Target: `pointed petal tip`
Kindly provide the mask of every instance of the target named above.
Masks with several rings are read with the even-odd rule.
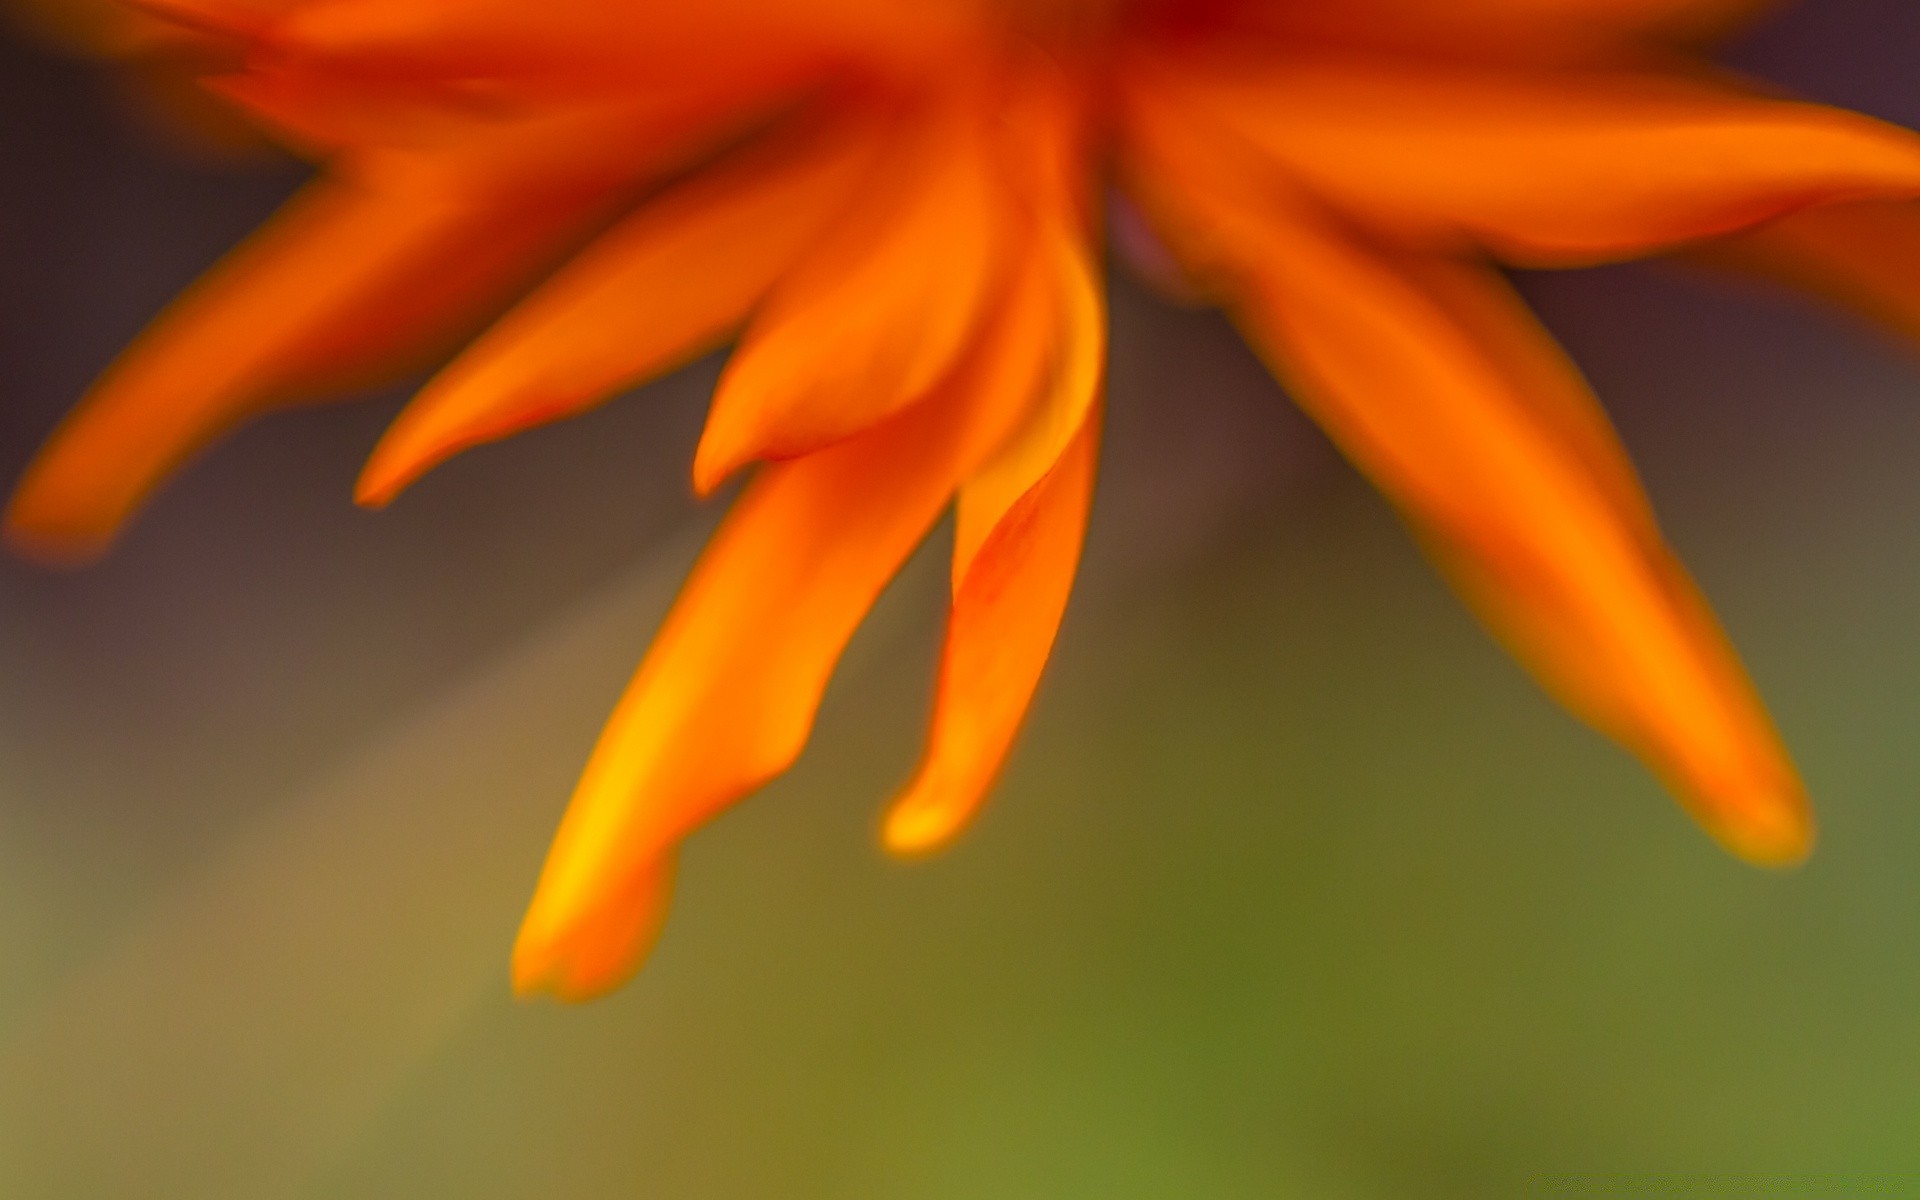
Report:
[[[355,504],[366,509],[377,510],[385,508],[423,472],[424,468],[410,469],[408,465],[395,461],[394,456],[384,454],[377,448],[356,481],[353,496]]]
[[[893,857],[906,860],[928,857],[945,849],[952,840],[951,832],[929,824],[917,815],[896,812],[889,814],[882,827],[881,842],[886,852]]]
[[[917,781],[901,793],[889,807],[883,819],[880,835],[882,845],[889,854],[902,859],[924,858],[945,850],[955,841],[965,826],[967,814],[931,791],[924,781]]]
[[[714,426],[710,423],[696,450],[692,468],[692,485],[696,496],[703,500],[710,498],[722,488],[728,480],[747,466],[751,458],[742,453],[739,446],[730,446],[714,435]]]
[[[535,950],[528,950],[524,944],[516,945],[511,968],[511,986],[515,998],[524,1001],[536,1001],[544,998],[570,1004],[587,1003],[612,993],[632,975],[632,969],[607,975],[581,969],[580,964],[554,958]]]
[[[356,487],[355,502],[367,508],[382,508],[433,470],[462,453],[570,414],[573,405],[553,399],[539,378],[492,363],[477,347],[430,379],[394,419],[368,457]]]
[[[517,935],[512,955],[511,977],[514,994],[524,999],[545,995],[569,1003],[589,1002],[615,991],[633,976],[651,952],[663,927],[671,895],[672,857],[665,861],[635,868],[622,886],[585,897],[565,897],[542,882]]]
[[[1795,795],[1782,801],[1757,805],[1737,821],[1720,821],[1711,830],[1730,853],[1755,866],[1784,870],[1800,867],[1810,856],[1816,843],[1816,832],[1803,797]]]
[[[525,926],[514,947],[511,965],[511,986],[516,999],[532,1000],[544,997],[567,1003],[585,1003],[612,993],[633,976],[650,945],[650,940],[626,953],[607,954],[607,948],[580,944],[584,939],[577,933],[571,937],[562,934],[556,939],[532,932]]]
[[[470,444],[472,439],[463,440],[443,422],[434,421],[424,415],[436,411],[417,398],[388,429],[369,455],[355,486],[355,502],[363,507],[375,509],[383,508],[430,471]]]
[[[1782,750],[1770,745],[1761,764],[1731,778],[1685,780],[1666,777],[1702,826],[1727,852],[1753,866],[1780,869],[1798,868],[1810,857],[1817,839],[1811,805],[1804,786]]]
[[[90,565],[102,559],[112,547],[119,532],[117,526],[107,526],[66,505],[49,503],[37,492],[24,487],[14,497],[0,521],[0,538],[11,552],[24,559],[50,568],[77,568]]]

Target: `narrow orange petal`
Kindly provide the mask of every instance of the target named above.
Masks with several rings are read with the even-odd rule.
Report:
[[[876,168],[874,184],[776,288],[723,372],[694,464],[695,486],[704,494],[748,462],[807,453],[875,424],[929,393],[977,330],[1003,275],[1010,215],[981,106],[955,100],[916,118],[908,135]]]
[[[643,80],[703,79],[754,89],[774,77],[817,76],[851,60],[950,69],[950,49],[978,24],[968,5],[928,0],[810,0],[805,4],[759,0],[703,0],[699,3],[609,3],[605,0],[408,0],[305,0],[268,31],[267,43],[282,53],[362,76],[436,75],[443,78],[507,80],[559,91],[616,90]]]
[[[320,159],[354,151],[349,169],[383,170],[382,159],[398,159],[422,183],[437,176],[445,187],[556,191],[579,186],[621,186],[686,167],[793,105],[808,82],[781,77],[754,82],[704,77],[675,81],[641,77],[614,91],[581,95],[516,94],[504,81],[482,91],[467,77],[362,77],[269,56],[251,58],[243,70],[212,77],[204,85],[240,108],[255,122],[295,151]]]
[[[1090,412],[1051,470],[1013,504],[995,513],[987,536],[958,579],[947,633],[928,748],[914,779],[889,808],[882,835],[888,848],[898,854],[923,853],[948,842],[973,816],[1007,756],[1049,656],[1071,590],[1084,537],[1095,472],[1099,420]],[[975,500],[963,489],[959,502],[963,514]]]
[[[136,507],[177,467],[205,444],[263,410],[410,370],[471,328],[571,236],[593,207],[586,197],[547,203],[380,189],[334,179],[313,185],[174,304],[110,370],[53,435],[18,487],[6,516],[8,537],[23,549],[58,559],[100,554]]]
[[[1253,190],[1217,158],[1161,141],[1158,174],[1140,173],[1141,188],[1156,179],[1180,181],[1152,194],[1153,206],[1185,252],[1203,258],[1239,302],[1241,319],[1298,399],[1352,459],[1404,510],[1497,630],[1571,707],[1633,748],[1688,801],[1701,822],[1735,852],[1761,863],[1795,862],[1810,847],[1811,829],[1801,785],[1723,633],[1651,523],[1631,476],[1599,413],[1569,364],[1543,400],[1540,370],[1559,356],[1495,273],[1482,266],[1397,251],[1336,229],[1279,192]],[[1513,353],[1525,341],[1537,347],[1521,361]],[[1573,402],[1592,411],[1570,421]]]
[[[657,942],[669,911],[677,855],[670,848],[652,860],[631,862],[616,891],[609,891],[596,920],[548,929],[533,925],[531,913],[519,932],[510,960],[514,994],[525,998],[543,994],[575,1003],[596,999],[628,978]]]
[[[620,390],[671,369],[715,345],[742,322],[794,256],[848,194],[870,163],[876,129],[844,121],[801,131],[704,172],[646,206],[594,243],[439,374],[400,416],[375,450],[359,482],[361,503],[384,504],[419,475],[460,450],[592,408]]]
[[[1084,236],[1060,221],[1038,234],[1031,253],[1054,299],[1046,327],[1055,357],[1052,378],[1019,432],[965,484],[956,517],[953,575],[956,590],[967,573],[973,557],[1007,512],[1058,463],[1070,442],[1084,430],[1103,386],[1106,354],[1106,314],[1102,286]]]
[[[1636,255],[1741,229],[1814,203],[1920,194],[1920,137],[1890,124],[1822,106],[1750,96],[1724,85],[1667,73],[1453,67],[1368,61],[1251,59],[1233,64],[1198,62],[1141,73],[1136,102],[1163,110],[1157,118],[1213,127],[1239,142],[1246,157],[1405,239],[1438,245],[1472,243],[1518,265],[1577,265]]]
[[[1806,210],[1740,235],[1700,247],[1695,255],[1702,261],[1776,280],[1843,304],[1913,340],[1920,340],[1920,203],[1887,201],[1827,206]]]
[[[1019,423],[1043,374],[1047,347],[1034,331],[1044,297],[1034,288],[1015,293],[965,369],[934,398],[863,434],[811,455],[768,465],[749,484],[699,563],[596,747],[555,840],[515,950],[516,987],[582,997],[613,988],[638,965],[651,923],[635,915],[636,897],[657,906],[655,873],[663,855],[692,829],[787,767],[801,751],[827,680],[844,645],[888,579],[927,531],[958,486]]]
[[[1046,661],[1074,578],[1091,491],[1098,438],[1096,407],[1103,380],[1105,356],[1105,309],[1089,248],[1067,213],[1057,213],[1038,234],[1026,260],[1052,301],[1039,333],[1053,349],[1050,376],[1021,427],[959,490],[952,572],[954,594],[928,750],[915,779],[893,804],[883,826],[883,838],[889,849],[902,854],[930,851],[954,837],[978,808],[1012,743]]]

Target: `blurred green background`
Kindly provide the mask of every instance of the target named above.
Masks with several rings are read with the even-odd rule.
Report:
[[[1920,358],[1814,306],[1655,265],[1522,281],[1612,406],[1674,537],[1724,614],[1803,765],[1823,817],[1823,845],[1805,870],[1769,875],[1725,859],[1627,758],[1562,715],[1469,623],[1377,499],[1294,413],[1216,316],[1169,308],[1117,279],[1111,434],[1085,579],[1021,752],[980,826],[946,857],[906,867],[877,852],[876,810],[916,757],[940,621],[940,551],[923,554],[857,641],[799,769],[694,839],[662,948],[632,987],[587,1009],[512,1002],[504,975],[511,934],[575,771],[713,515],[685,497],[710,362],[584,420],[469,455],[377,517],[347,504],[354,468],[401,397],[277,418],[240,434],[165,495],[110,562],[79,574],[0,566],[0,1197],[888,1198],[968,1199],[1920,1194],[1920,638]],[[158,306],[295,184],[291,165],[198,160],[134,120],[97,71],[15,38],[0,46],[0,445],[9,479],[72,396]],[[1837,0],[1792,9],[1733,49],[1734,59],[1802,90],[1920,125],[1920,16],[1906,0]]]

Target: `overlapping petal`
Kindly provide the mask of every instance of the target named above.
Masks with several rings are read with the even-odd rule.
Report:
[[[327,174],[199,282],[142,336],[64,422],[18,487],[6,517],[11,540],[47,558],[87,558],[104,550],[126,519],[170,473],[205,444],[262,411],[386,381],[431,363],[482,326],[645,178],[672,171],[753,116],[730,97],[711,92],[642,98],[521,115],[425,108],[412,121],[383,125],[335,81],[299,73],[261,73],[228,89],[280,128],[336,153]],[[359,126],[384,132],[375,146]]]
[[[1392,60],[1220,56],[1142,69],[1136,103],[1171,110],[1191,125],[1211,125],[1240,142],[1246,159],[1295,181],[1330,203],[1410,239],[1449,249],[1470,242],[1520,266],[1569,266],[1634,256],[1743,229],[1811,205],[1920,194],[1920,137],[1891,125],[1823,106],[1746,95],[1720,84],[1667,72],[1607,68],[1554,70],[1397,63]]]
[[[952,63],[951,48],[975,35],[968,5],[952,0],[811,0],[803,4],[771,0],[705,0],[697,4],[655,0],[613,5],[600,0],[549,0],[536,6],[515,0],[278,0],[285,10],[261,27],[262,40],[277,51],[365,77],[509,80],[551,96],[626,89],[639,80],[724,79],[751,86],[772,79],[821,76],[846,66],[886,67],[898,72]],[[224,0],[160,0],[204,7]]]
[[[694,465],[695,486],[704,494],[749,461],[801,455],[867,428],[924,396],[953,366],[982,323],[1007,271],[1015,218],[992,138],[986,96],[963,87],[932,110],[914,115],[875,173],[873,184],[794,265],[752,322],[720,379]]]
[[[637,964],[650,923],[635,915],[634,897],[655,897],[658,865],[673,845],[700,823],[786,768],[801,751],[833,665],[874,599],[970,474],[1016,427],[1045,376],[1049,360],[1040,320],[1047,297],[1035,287],[1018,288],[964,367],[935,395],[887,422],[820,452],[762,467],[714,538],[601,737],[560,828],[516,947],[516,986],[580,998],[616,986]]]
[[[1104,372],[1105,322],[1099,287],[1081,235],[1061,221],[1040,237],[1031,255],[1051,300],[1041,333],[1053,350],[1049,377],[1021,428],[961,486],[956,507],[952,603],[926,753],[912,781],[892,803],[883,826],[883,840],[895,853],[920,853],[939,847],[957,834],[981,804],[1010,749],[1049,656],[1072,586],[1090,504],[1098,442],[1097,408]]]
[[[869,170],[886,121],[838,117],[807,121],[667,191],[596,241],[446,368],[400,416],[367,463],[358,492],[363,502],[382,504],[419,474],[459,450],[593,407],[616,392],[683,363],[734,332]]]
[[[957,516],[953,568],[956,588],[979,548],[1007,512],[1062,459],[1070,443],[1088,427],[1104,381],[1106,350],[1106,312],[1101,283],[1082,234],[1062,222],[1040,232],[1030,253],[1050,295],[1043,333],[1053,351],[1050,380],[1014,437],[965,483]]]
[[[883,841],[896,854],[920,853],[941,847],[960,831],[978,809],[1007,756],[1052,649],[1073,584],[1091,502],[1098,442],[1098,422],[1091,414],[1048,472],[990,523],[975,517],[988,531],[956,582],[926,753],[911,782],[890,806],[883,828]],[[961,511],[968,509],[969,497],[962,492]]]
[[[1769,278],[1846,305],[1912,340],[1920,341],[1920,204],[1909,202],[1868,202],[1809,210],[1699,249],[1698,257],[1704,261]]]
[[[128,517],[167,476],[202,446],[254,415],[280,405],[329,395],[412,368],[466,334],[589,221],[597,198],[445,193],[436,182],[423,188],[404,173],[375,182],[327,181],[313,186],[174,305],[119,361],[59,428],[18,486],[6,516],[8,536],[18,546],[51,558],[86,558],[103,551]]]
[[[1801,786],[1724,636],[1656,531],[1600,416],[1577,378],[1487,267],[1398,249],[1341,226],[1190,136],[1164,126],[1141,131],[1139,182],[1179,246],[1228,292],[1252,338],[1331,438],[1402,508],[1497,631],[1570,706],[1635,749],[1688,800],[1703,823],[1732,849],[1758,862],[1791,862],[1805,854],[1812,834]]]

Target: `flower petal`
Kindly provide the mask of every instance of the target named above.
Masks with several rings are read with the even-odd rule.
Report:
[[[538,102],[536,98],[507,96],[467,80],[361,79],[294,63],[250,62],[246,71],[212,77],[205,86],[240,107],[255,122],[297,152],[361,172],[400,169],[416,175],[420,186],[437,176],[449,188],[547,189],[618,186],[688,165],[795,102],[794,86],[781,80],[751,89],[736,81],[638,82],[613,95]]]
[[[1237,300],[1242,321],[1299,400],[1353,460],[1404,510],[1492,625],[1571,707],[1633,748],[1688,801],[1703,824],[1735,852],[1755,861],[1780,864],[1802,858],[1812,839],[1802,788],[1766,716],[1709,610],[1654,529],[1623,458],[1580,380],[1493,272],[1480,265],[1394,250],[1337,228],[1281,193],[1254,189],[1214,158],[1162,141],[1163,158],[1140,181],[1179,179],[1151,203],[1185,253],[1203,261]]]
[[[1700,247],[1695,256],[1703,261],[1777,280],[1846,305],[1908,338],[1920,341],[1920,205],[1912,202],[1867,202],[1809,209],[1735,237]]]
[[[1015,293],[969,363],[938,395],[877,427],[812,455],[767,465],[749,484],[695,570],[599,742],[556,837],[515,950],[516,987],[582,999],[614,987],[637,966],[651,923],[636,914],[636,904],[657,905],[656,864],[689,831],[789,766],[802,749],[831,670],[860,619],[963,481],[1016,426],[1044,375],[1047,347],[1036,332],[1043,295],[1028,287]]]
[[[6,515],[8,536],[23,549],[57,558],[89,557],[102,552],[134,509],[176,468],[202,446],[254,415],[274,407],[409,370],[469,330],[591,218],[592,197],[542,198],[451,195],[437,188],[423,195],[392,179],[379,186],[335,179],[313,185],[161,316],[55,432],[20,484]]]
[[[989,531],[956,580],[927,751],[915,777],[889,808],[882,832],[887,848],[900,855],[927,852],[951,840],[976,812],[1011,747],[1047,661],[1073,585],[1091,502],[1098,442],[1098,418],[1090,412],[1053,467],[1011,505],[1001,509],[996,496],[983,502],[998,511],[986,518],[967,514],[984,501],[963,488],[959,504],[962,517]]]
[[[1136,94],[1139,103],[1164,109],[1158,118],[1211,126],[1240,141],[1244,154],[1340,207],[1408,239],[1446,248],[1470,242],[1518,265],[1580,265],[1636,255],[1738,230],[1814,203],[1920,194],[1920,137],[1891,125],[1823,106],[1761,98],[1675,73],[1650,74],[1623,70],[1532,70],[1297,58],[1194,63],[1155,73]]]
[[[971,560],[1006,513],[1050,472],[1085,428],[1103,387],[1106,360],[1106,314],[1103,289],[1083,234],[1059,222],[1039,234],[1032,254],[1054,299],[1047,317],[1047,335],[1054,348],[1055,364],[1049,384],[1018,433],[964,487],[957,513],[953,573],[956,590],[968,571]]]
[[[1051,377],[1019,431],[961,486],[957,503],[952,571],[953,599],[928,749],[914,780],[894,802],[884,823],[883,838],[890,849],[901,854],[931,851],[955,836],[978,808],[1009,749],[1046,663],[1075,575],[1090,500],[1098,439],[1097,405],[1105,367],[1105,313],[1101,291],[1084,238],[1064,221],[1055,221],[1028,257],[1054,299],[1042,334],[1053,348]]]
[[[722,375],[693,467],[696,486],[704,495],[749,461],[802,455],[869,427],[928,394],[975,334],[1003,277],[1011,217],[982,108],[964,101],[982,97],[970,90],[920,118],[877,168],[873,185],[778,286],[753,321]]]
[[[718,80],[759,87],[768,78],[820,73],[847,59],[927,63],[965,29],[959,8],[931,1],[904,5],[895,0],[810,0],[806,5],[755,0],[610,4],[605,0],[418,0],[306,0],[270,29],[265,39],[277,52],[363,75],[506,79],[569,91],[629,88],[637,79]]]
[[[710,348],[741,323],[798,251],[845,198],[871,160],[875,130],[832,121],[712,168],[653,201],[594,243],[440,373],[399,417],[372,455],[359,484],[360,502],[381,505],[427,469],[463,449],[586,410],[618,391],[666,371]]]

